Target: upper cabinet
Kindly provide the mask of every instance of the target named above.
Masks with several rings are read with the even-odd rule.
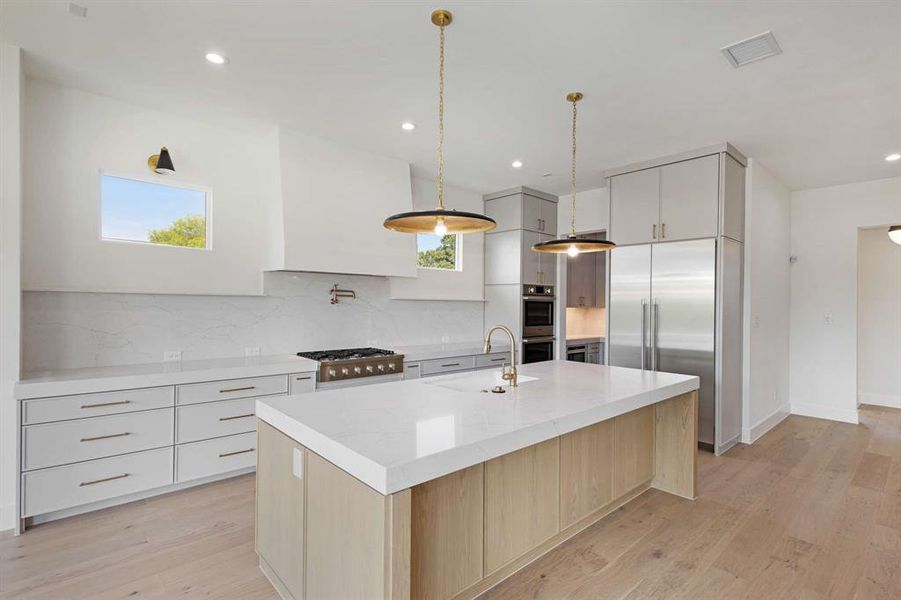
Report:
[[[566,308],[593,307],[605,307],[606,271],[606,253],[582,253],[575,257],[568,257],[566,261],[567,274],[566,283]],[[578,236],[582,237],[594,237],[592,236]]]
[[[361,151],[289,130],[281,130],[279,139],[281,180],[280,201],[281,214],[273,215],[276,239],[284,240],[273,254],[270,269],[410,277],[417,276],[416,236],[389,231],[383,227],[383,220],[390,215],[412,210],[412,195],[409,165],[402,161]]]
[[[485,197],[485,208],[486,214],[497,222],[496,232],[508,231],[521,229],[553,235],[557,232],[557,200],[555,196],[527,188],[520,187],[489,195]]]
[[[721,151],[709,150],[706,155],[658,161],[660,165],[648,164],[635,165],[633,170],[623,168],[610,176],[610,237],[619,245],[674,241],[714,237],[723,235],[739,241],[743,241],[744,187],[744,164],[728,152],[738,152],[725,144]]]
[[[629,173],[612,178],[610,182],[611,198],[611,223],[610,238],[618,245],[645,243],[656,240],[660,211],[660,170],[655,168]]]

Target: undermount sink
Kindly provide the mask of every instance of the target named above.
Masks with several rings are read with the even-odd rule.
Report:
[[[496,386],[501,386],[506,390],[510,389],[509,383],[501,379],[501,370],[488,370],[463,373],[456,375],[442,376],[432,379],[423,380],[422,383],[462,392],[476,392],[487,391]],[[521,385],[539,379],[536,377],[519,375],[517,384]]]

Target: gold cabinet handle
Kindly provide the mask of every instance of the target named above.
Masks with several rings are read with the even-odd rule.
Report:
[[[441,367],[449,367],[460,366],[460,363],[456,362],[458,363],[454,363],[442,364]]]
[[[665,234],[665,223],[662,223],[661,226],[661,239],[665,239],[666,235]]]
[[[498,362],[505,361],[506,359],[506,357],[498,357],[500,358],[496,358],[490,359],[490,362]]]
[[[112,434],[106,435],[83,438],[80,439],[80,442],[87,442],[108,439],[122,437],[130,435],[130,432],[124,432],[122,433]]]
[[[256,389],[256,386],[247,386],[243,387],[231,388],[223,389],[219,390],[219,393],[226,393],[242,391],[246,391]]]
[[[81,409],[95,408],[119,405],[123,405],[130,404],[131,401],[127,400],[121,400],[123,401],[118,401],[99,403],[81,405]]]
[[[81,487],[93,485],[120,479],[130,476],[130,474],[126,473],[118,475],[86,482],[82,482],[78,485]]]
[[[249,414],[245,414],[233,416],[225,417],[221,417],[220,416],[219,421],[228,421],[238,419],[253,417],[255,416],[253,412]]]
[[[247,453],[256,451],[255,448],[250,448],[248,449],[242,450],[224,453],[219,453],[219,458],[221,458]]]
[[[657,239],[657,225],[655,222],[652,226],[652,239]]]
[[[313,379],[312,378],[312,376],[304,376],[302,377],[296,377],[296,381],[300,381]]]

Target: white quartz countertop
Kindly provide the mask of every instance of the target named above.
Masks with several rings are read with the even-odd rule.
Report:
[[[524,365],[520,369],[521,385],[502,394],[480,392],[496,383],[498,370],[486,370],[283,397],[257,400],[256,416],[380,492],[387,495],[552,438],[698,388],[698,377],[563,361],[550,361]]]
[[[484,342],[480,339],[467,342],[457,342],[438,344],[412,345],[404,346],[390,346],[390,349],[399,354],[403,354],[405,362],[435,359],[439,359],[482,354]],[[492,339],[491,352],[509,352],[509,342],[501,334],[497,334]]]
[[[247,358],[231,358],[179,361],[103,367],[27,372],[16,385],[16,398],[22,399],[83,393],[88,393],[198,382],[314,371],[318,370],[318,362],[291,355],[272,355]]]

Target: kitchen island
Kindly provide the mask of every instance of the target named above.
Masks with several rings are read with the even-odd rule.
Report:
[[[283,597],[313,600],[323,598],[472,598],[651,487],[688,498],[696,497],[697,377],[561,361],[521,365],[519,386],[498,394],[488,391],[500,383],[498,371],[483,371],[330,391],[309,395],[258,400],[257,549],[262,569]]]

